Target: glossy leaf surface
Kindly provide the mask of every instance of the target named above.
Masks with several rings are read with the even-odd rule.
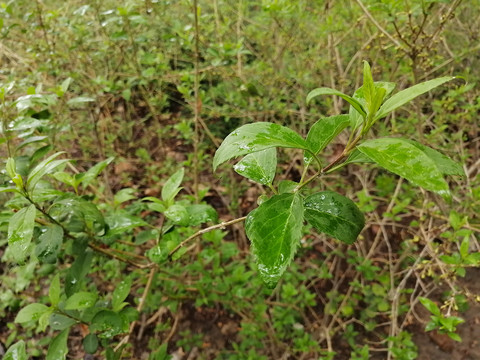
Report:
[[[448,186],[442,174],[433,160],[421,150],[406,140],[397,138],[381,138],[379,139],[369,140],[357,146],[358,150],[365,154],[376,163],[382,167],[408,180],[416,185],[437,193],[447,199],[451,197]]]
[[[62,360],[66,359],[66,356],[68,352],[67,342],[69,333],[69,327],[58,334],[51,342],[46,356],[46,360]]]
[[[261,151],[246,155],[244,158],[234,165],[234,170],[239,174],[247,178],[263,185],[271,184],[274,180],[277,163],[277,159],[276,148],[270,148]]]
[[[105,338],[109,339],[123,332],[124,332],[124,319],[119,314],[112,311],[106,310],[102,310],[96,314],[92,320],[91,327],[91,331],[98,331],[102,333],[98,335],[101,338]]]
[[[25,258],[27,254],[27,251],[32,239],[35,221],[36,210],[34,204],[20,210],[11,217],[8,227],[8,238],[9,250],[16,262],[22,262]]]
[[[113,290],[112,301],[112,307],[114,311],[118,311],[122,309],[128,303],[124,303],[124,301],[127,297],[129,295],[132,283],[132,282],[131,278],[127,277],[126,279],[117,284],[117,285],[114,291]]]
[[[452,175],[465,176],[465,173],[463,169],[462,165],[450,159],[450,158],[434,149],[424,145],[412,140],[407,141],[418,148],[426,154],[429,158],[433,160],[442,174],[447,175]]]
[[[307,145],[304,139],[297,133],[289,128],[272,123],[264,122],[259,122],[245,125],[235,130],[227,136],[215,153],[213,164],[214,170],[221,164],[230,159],[270,148],[277,147],[307,149]]]
[[[26,352],[25,345],[25,341],[21,340],[9,347],[8,351],[5,353],[2,359],[5,360],[28,360],[28,356]]]
[[[348,244],[352,244],[357,238],[364,226],[365,222],[364,215],[358,208],[353,201],[335,192],[327,191],[323,191],[311,195],[306,198],[304,203],[305,211],[305,219],[318,231],[329,235],[339,240]]]
[[[363,116],[367,115],[366,114],[366,113],[362,105],[362,104],[352,97],[349,96],[341,92],[334,89],[322,87],[323,88],[318,88],[311,91],[307,96],[307,101],[306,99],[307,104],[314,98],[321,95],[335,95],[340,97],[347,101],[352,106]]]
[[[310,129],[306,140],[309,147],[315,154],[320,153],[336,136],[349,125],[349,115],[337,115],[318,120]],[[312,159],[312,155],[309,152],[305,152],[305,161],[309,163]]]
[[[45,232],[40,235],[38,244],[35,249],[35,254],[39,260],[43,262],[52,264],[57,261],[57,254],[60,249],[63,242],[63,237],[64,233],[62,228],[57,225],[51,225],[46,228]]]
[[[170,177],[166,182],[162,188],[161,194],[162,200],[168,202],[173,200],[180,190],[180,185],[183,180],[184,174],[184,168],[181,168]]]
[[[446,76],[421,83],[401,91],[395,94],[387,100],[382,105],[375,116],[375,119],[379,119],[385,116],[389,113],[407,103],[416,97],[425,93],[451,80],[456,78],[451,76]]]
[[[65,303],[65,310],[79,310],[91,307],[94,305],[97,299],[97,294],[89,292],[77,292],[68,298]]]
[[[54,160],[55,158],[64,153],[65,152],[59,152],[54,154],[48,158],[41,162],[32,170],[28,176],[27,183],[27,188],[30,192],[33,190],[42,177],[52,171],[59,166],[69,161],[68,159]]]
[[[303,207],[301,197],[297,194],[287,194],[275,195],[263,203],[248,215],[245,224],[246,233],[252,244],[252,250],[255,257],[259,272],[263,280],[268,287],[275,287],[281,276],[292,259],[295,253],[298,244],[301,238],[301,234],[303,219]]]

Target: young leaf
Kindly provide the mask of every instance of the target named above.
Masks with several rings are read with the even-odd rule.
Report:
[[[449,76],[439,78],[427,81],[413,86],[397,93],[384,102],[380,108],[375,116],[375,121],[385,116],[389,113],[407,103],[416,97],[425,93],[451,80],[455,79],[455,77]]]
[[[184,168],[181,168],[170,177],[166,182],[162,189],[161,194],[162,200],[169,202],[173,200],[180,190],[180,185],[183,179],[184,175]]]
[[[186,207],[189,217],[189,226],[197,226],[204,223],[211,222],[218,222],[218,213],[214,208],[209,205],[205,204],[194,204]]]
[[[46,174],[50,172],[59,166],[69,161],[68,159],[54,160],[55,158],[64,153],[65,152],[59,152],[54,154],[48,158],[38,164],[30,173],[28,177],[26,185],[27,185],[27,189],[31,192],[35,187],[42,177]]]
[[[112,298],[112,305],[113,311],[117,312],[123,308],[123,307],[128,304],[123,302],[127,297],[129,294],[131,288],[132,282],[131,278],[129,277],[128,277],[118,284],[117,285],[113,293]]]
[[[252,250],[255,257],[259,272],[266,285],[271,288],[275,287],[281,276],[294,256],[297,246],[301,238],[301,234],[303,219],[303,211],[302,201],[298,193],[292,194],[275,195],[248,214],[245,225],[246,233],[252,244]]]
[[[65,310],[80,310],[94,306],[97,299],[97,294],[89,292],[77,292],[68,298],[65,303]]]
[[[19,311],[15,318],[14,322],[17,323],[23,323],[31,321],[37,321],[43,314],[49,310],[49,309],[46,305],[38,303],[34,303],[26,306]]]
[[[369,113],[371,114],[373,110],[373,105],[376,93],[369,63],[366,61],[364,61],[363,78],[363,92],[366,102]]]
[[[421,150],[406,140],[397,138],[379,138],[381,139],[368,140],[356,147],[363,153],[382,167],[408,180],[416,185],[437,193],[448,200],[450,197],[449,187],[444,178],[434,161]]]
[[[277,164],[276,148],[270,148],[261,151],[246,155],[244,158],[234,165],[234,170],[239,174],[247,178],[263,185],[267,185],[272,183],[274,178]]]
[[[114,157],[110,157],[96,164],[86,172],[82,174],[78,174],[82,176],[80,176],[75,178],[76,182],[76,186],[77,188],[80,182],[85,189],[100,173],[100,172],[114,160]]]
[[[68,328],[58,334],[51,342],[46,356],[46,360],[62,360],[66,359],[66,356],[68,352],[67,342],[70,329]]]
[[[35,249],[35,254],[40,261],[47,263],[54,264],[57,260],[57,254],[60,249],[63,242],[63,229],[59,226],[55,225],[51,225],[46,228],[44,233],[39,237],[39,242]]]
[[[348,126],[349,122],[349,115],[337,115],[318,120],[310,129],[306,140],[307,144],[311,150],[316,154],[320,153],[338,134]],[[305,162],[310,163],[312,156],[309,152],[305,152]]]
[[[9,347],[8,351],[5,353],[2,359],[5,360],[28,360],[28,356],[26,352],[25,345],[25,341],[21,340]]]
[[[10,250],[16,262],[21,262],[25,259],[27,250],[31,242],[35,223],[36,210],[34,204],[20,210],[11,217],[8,227],[8,242]]]
[[[50,284],[49,291],[49,299],[52,306],[52,307],[56,307],[59,304],[60,300],[61,291],[60,286],[60,281],[59,274],[57,273],[52,280]]]
[[[441,316],[441,313],[439,307],[434,302],[427,298],[421,297],[419,297],[419,299],[422,305],[431,313],[436,316]]]
[[[307,104],[314,98],[320,95],[336,95],[344,99],[345,100],[359,112],[362,116],[366,116],[366,112],[363,107],[361,103],[352,97],[349,96],[341,92],[334,89],[328,88],[322,87],[324,88],[318,88],[313,90],[307,95],[307,99],[306,100]]]
[[[348,244],[352,244],[357,238],[364,226],[365,222],[364,215],[358,208],[353,201],[335,192],[329,191],[323,191],[311,195],[306,198],[304,202],[305,212],[305,219],[316,229]]]
[[[215,153],[213,164],[214,171],[220,164],[233,158],[274,147],[295,148],[306,150],[307,146],[306,142],[299,134],[288,128],[273,123],[263,122],[252,123],[245,125],[235,130],[227,136]]]
[[[447,175],[452,175],[465,176],[465,173],[461,164],[457,163],[441,153],[429,147],[412,140],[406,140],[410,143],[425,153],[429,158],[433,160],[442,174]]]

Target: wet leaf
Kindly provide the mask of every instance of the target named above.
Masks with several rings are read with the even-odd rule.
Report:
[[[209,205],[205,204],[193,204],[195,205],[190,205],[186,207],[189,217],[189,226],[197,226],[204,223],[211,222],[218,222],[218,216],[217,212],[214,208]]]
[[[227,136],[215,153],[213,164],[214,170],[221,164],[230,159],[270,148],[277,147],[307,149],[307,145],[304,139],[298,133],[286,127],[271,123],[265,122],[259,122],[245,125],[235,130]]]
[[[59,251],[63,242],[63,229],[59,226],[55,225],[51,225],[46,228],[45,232],[40,235],[38,244],[35,249],[35,254],[40,261],[51,264],[56,263],[58,251]]]
[[[375,116],[375,120],[379,119],[385,116],[389,113],[407,103],[416,97],[425,93],[451,80],[456,78],[451,76],[446,76],[421,83],[401,91],[395,94],[387,100],[382,105]]]
[[[99,337],[109,339],[125,331],[124,326],[124,319],[119,314],[112,311],[106,310],[102,310],[96,314],[92,320],[91,327],[91,331],[96,331],[100,332]]]
[[[412,140],[406,140],[410,143],[425,153],[428,157],[434,161],[440,171],[445,175],[452,175],[465,176],[465,173],[463,169],[462,165],[452,160],[448,157],[441,153],[429,147]]]
[[[80,310],[94,306],[97,299],[97,294],[88,292],[77,292],[68,298],[65,303],[65,310]]]
[[[28,356],[26,352],[25,345],[25,341],[21,340],[9,347],[8,351],[5,353],[2,359],[5,360],[28,360]]]
[[[270,148],[261,151],[246,155],[244,158],[234,165],[234,170],[239,174],[247,178],[263,185],[267,185],[272,183],[274,178],[277,164],[276,148]]]
[[[165,212],[165,216],[175,224],[182,226],[188,226],[190,223],[190,216],[186,208],[182,205],[178,204],[174,204],[169,207]]]
[[[127,297],[129,295],[132,283],[132,279],[128,277],[124,279],[124,280],[117,284],[112,296],[112,309],[117,312],[118,311],[122,309],[128,303],[124,303],[124,301]]]
[[[8,227],[8,242],[11,254],[13,255],[15,261],[22,262],[27,255],[27,251],[32,239],[35,222],[36,209],[34,205],[31,205],[20,210],[11,217]]]
[[[276,286],[281,276],[288,266],[294,255],[298,244],[301,238],[301,233],[303,222],[303,211],[302,201],[298,193],[292,194],[275,195],[263,203],[248,215],[245,225],[246,233],[252,244],[252,250],[255,257],[259,272],[263,280],[267,286],[272,288]]]
[[[442,174],[433,160],[421,150],[406,140],[397,138],[381,138],[379,139],[369,140],[357,146],[358,150],[365,154],[379,165],[392,172],[408,180],[414,184],[436,193],[447,199],[450,199],[450,192],[447,184]]]
[[[46,356],[46,360],[62,360],[66,359],[66,356],[68,352],[67,342],[70,329],[68,328],[58,334],[51,342]]]
[[[33,170],[29,173],[26,185],[28,190],[32,192],[37,184],[41,179],[42,177],[61,165],[69,161],[68,159],[54,160],[55,158],[64,153],[65,152],[59,152],[54,154],[38,164]]]
[[[318,231],[329,235],[348,244],[352,244],[357,238],[364,226],[365,222],[364,215],[358,208],[353,201],[335,192],[329,191],[323,191],[311,195],[306,198],[304,202],[305,212],[305,219]]]
[[[169,202],[173,200],[180,190],[181,190],[180,185],[183,180],[184,174],[184,168],[181,168],[176,172],[167,180],[162,189],[161,194],[162,200]]]

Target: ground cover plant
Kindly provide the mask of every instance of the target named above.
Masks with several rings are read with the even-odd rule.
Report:
[[[0,3],[3,66],[0,75],[3,169],[0,256],[0,352],[5,358],[212,359],[379,359],[475,358],[479,353],[474,325],[479,290],[475,283],[479,260],[478,229],[478,102],[475,18],[469,17],[478,2],[355,1],[346,6],[298,1],[128,1],[122,6],[112,1],[93,1],[86,4],[71,0]],[[224,164],[235,158],[233,170]]]

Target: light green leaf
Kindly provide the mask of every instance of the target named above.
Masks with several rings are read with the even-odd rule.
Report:
[[[49,299],[52,306],[52,307],[56,307],[59,304],[60,300],[61,293],[60,282],[60,278],[58,273],[57,273],[52,280],[50,284],[49,291]]]
[[[51,342],[46,356],[46,360],[62,360],[66,359],[66,356],[68,352],[67,342],[70,329],[68,328],[58,334]]]
[[[365,154],[379,165],[392,172],[408,180],[416,185],[439,194],[446,199],[450,199],[450,192],[447,184],[442,174],[433,160],[421,150],[406,140],[397,138],[381,138],[379,139],[369,140],[357,146],[358,150]]]
[[[303,215],[304,211],[301,198],[298,193],[292,194],[275,195],[248,214],[245,225],[246,233],[252,244],[252,250],[255,257],[260,275],[267,286],[271,288],[275,287],[283,273],[291,261],[294,255],[302,235]]]
[[[94,293],[86,292],[77,292],[68,298],[65,303],[65,310],[80,310],[94,306],[98,296]]]
[[[63,237],[64,233],[62,227],[55,225],[51,225],[46,228],[45,232],[40,235],[38,244],[35,250],[35,254],[40,261],[51,264],[56,263],[58,251],[59,251],[63,242]]]
[[[442,174],[447,175],[452,175],[465,176],[465,173],[461,164],[457,163],[441,153],[429,147],[412,140],[406,140],[410,143],[425,153],[429,158],[433,160]]]
[[[107,235],[111,236],[124,233],[129,230],[142,226],[148,226],[148,223],[147,223],[139,217],[129,214],[123,210],[117,210],[109,215],[105,219],[105,221],[108,225],[108,230]]]
[[[364,154],[357,149],[354,149],[350,154],[346,161],[342,164],[359,163],[374,163],[374,161]]]
[[[2,359],[5,360],[28,360],[28,356],[26,352],[25,345],[25,341],[21,340],[9,347],[8,351],[5,353]]]
[[[43,304],[38,303],[34,303],[28,305],[20,310],[16,316],[14,322],[17,323],[23,323],[31,321],[36,321],[40,319],[40,318],[44,313],[49,311],[49,307]]]
[[[27,255],[27,251],[32,239],[35,221],[36,210],[34,204],[20,210],[11,217],[8,227],[8,242],[11,253],[17,262],[22,262]]]
[[[245,125],[235,130],[227,136],[221,145],[217,150],[214,157],[213,164],[214,170],[221,164],[230,159],[270,148],[277,147],[307,149],[307,145],[305,141],[299,134],[288,128],[273,123],[263,122],[252,123]]]
[[[446,76],[421,83],[401,91],[395,94],[387,100],[382,105],[375,116],[375,120],[379,119],[385,116],[389,113],[407,103],[416,97],[425,93],[451,80],[456,78],[451,76]]]
[[[135,189],[129,188],[125,188],[120,190],[114,195],[114,202],[115,206],[133,199],[136,199],[136,196],[133,194],[135,193]]]
[[[194,204],[186,207],[189,217],[189,226],[197,226],[204,223],[211,222],[218,222],[218,214],[216,210],[212,206],[205,204]]]
[[[424,307],[431,313],[436,316],[441,316],[441,313],[439,308],[438,305],[429,299],[424,297],[419,297],[419,300]]]
[[[307,96],[307,101],[306,99],[307,104],[314,98],[320,95],[336,95],[344,99],[345,100],[359,112],[362,116],[366,116],[366,112],[363,107],[362,104],[352,97],[349,96],[341,92],[334,89],[322,87],[323,88],[318,88],[311,91]]]
[[[131,288],[132,282],[131,278],[127,276],[124,280],[117,284],[112,296],[112,305],[113,311],[117,312],[123,308],[124,306],[128,304],[129,303],[124,303],[124,301],[127,297],[129,294]]]
[[[373,112],[372,111],[375,95],[376,93],[371,72],[370,64],[366,61],[364,61],[363,78],[363,91],[369,113]]]
[[[347,115],[337,115],[318,120],[310,129],[306,141],[311,151],[317,154],[321,152],[338,134],[348,126],[350,117]],[[312,156],[309,152],[305,152],[305,162],[310,164]]]
[[[278,190],[279,194],[289,193],[293,193],[296,188],[297,188],[299,184],[300,183],[289,180],[283,180],[279,182],[278,186]]]
[[[28,176],[27,183],[27,189],[31,192],[35,187],[42,177],[56,168],[61,165],[69,161],[68,159],[54,160],[55,158],[64,153],[65,152],[59,152],[54,154],[48,158],[41,162],[32,170]]]
[[[165,216],[175,224],[182,226],[188,226],[189,224],[190,217],[186,208],[182,205],[178,204],[175,204],[171,206],[164,212]]]
[[[85,189],[101,172],[107,166],[114,160],[114,157],[110,157],[96,164],[83,174],[78,174],[75,179],[77,180],[76,187],[81,181],[81,183]]]
[[[182,168],[177,171],[167,180],[165,184],[162,188],[161,194],[162,200],[166,201],[167,202],[171,202],[175,197],[181,189],[180,188],[180,184],[182,183],[184,175],[184,168]]]
[[[239,174],[247,178],[263,185],[267,185],[272,183],[274,178],[277,164],[276,148],[270,148],[247,155],[234,166],[234,170]]]
[[[80,96],[71,99],[67,101],[67,104],[70,105],[85,104],[83,103],[94,102],[95,100],[95,99],[91,97]]]
[[[348,244],[352,244],[357,238],[365,224],[364,214],[358,208],[353,201],[335,192],[329,191],[323,191],[311,195],[306,198],[304,202],[305,212],[305,219],[318,231],[329,235]]]

